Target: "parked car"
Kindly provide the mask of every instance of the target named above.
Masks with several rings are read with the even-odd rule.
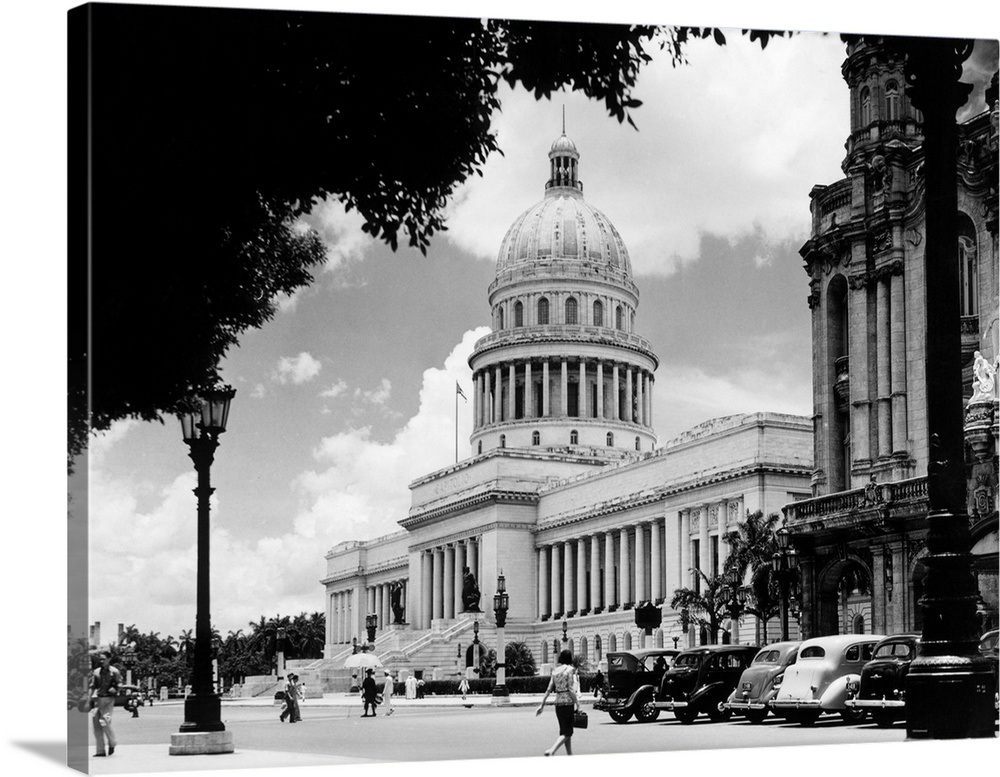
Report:
[[[639,722],[652,722],[658,718],[660,711],[650,706],[663,675],[669,668],[680,651],[676,649],[658,648],[632,651],[611,652],[607,654],[607,691],[594,705],[594,709],[608,712],[616,723],[626,723],[633,715]]]
[[[859,680],[850,680],[847,685],[849,698],[844,702],[848,709],[869,713],[879,727],[890,727],[895,721],[905,718],[905,681],[910,664],[915,657],[919,640],[919,634],[902,634],[887,637],[876,645],[872,659],[863,666]]]
[[[658,710],[671,710],[676,718],[683,723],[692,723],[699,713],[706,713],[713,722],[729,719],[731,712],[723,705],[758,651],[757,646],[725,645],[709,645],[683,651],[676,657],[672,668],[664,674],[652,706]]]
[[[732,713],[741,714],[752,723],[760,723],[768,716],[770,700],[775,696],[782,681],[786,668],[795,661],[801,642],[797,641],[771,643],[758,651],[749,667],[743,671],[736,686],[725,703],[724,707]]]
[[[994,629],[987,632],[980,638],[979,647],[979,652],[983,655],[994,660],[993,664],[995,683],[995,696],[994,705],[999,718],[1000,716],[1000,645],[998,645],[998,638],[1000,638],[1000,630]]]
[[[811,725],[824,712],[839,712],[846,722],[856,723],[864,719],[865,711],[850,709],[845,705],[848,697],[847,683],[859,680],[862,667],[872,658],[876,645],[886,637],[882,635],[849,634],[820,637],[807,640],[802,643],[795,663],[788,667],[778,691],[771,703],[771,708],[775,714],[802,725]]]

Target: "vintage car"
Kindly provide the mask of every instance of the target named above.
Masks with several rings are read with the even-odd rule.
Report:
[[[799,640],[770,644],[759,650],[750,666],[743,671],[736,686],[723,706],[732,713],[741,714],[752,723],[760,723],[768,716],[770,700],[775,696],[783,678],[785,669],[796,660],[800,644]]]
[[[905,718],[905,682],[910,664],[915,657],[919,638],[917,634],[890,635],[876,645],[872,660],[863,666],[859,680],[849,680],[848,685],[848,699],[844,702],[848,709],[869,713],[879,727],[890,727],[895,721]]]
[[[856,723],[864,719],[865,711],[850,709],[846,706],[848,695],[847,686],[849,682],[859,680],[862,668],[872,657],[876,646],[885,635],[847,634],[813,638],[802,642],[795,663],[787,668],[778,691],[770,705],[775,714],[805,726],[812,725],[824,712],[839,712],[845,721]]]
[[[724,705],[730,694],[736,686],[740,677],[758,651],[757,646],[725,645],[708,645],[683,651],[676,657],[672,668],[664,674],[652,706],[658,710],[670,710],[678,720],[684,723],[692,723],[699,713],[706,713],[713,722],[729,719],[731,712]]]
[[[595,702],[594,709],[607,712],[616,723],[625,723],[634,715],[639,722],[653,722],[659,715],[659,710],[652,708],[651,703],[662,677],[680,651],[676,649],[657,648],[631,651],[611,652],[607,654],[607,682],[605,694]]]

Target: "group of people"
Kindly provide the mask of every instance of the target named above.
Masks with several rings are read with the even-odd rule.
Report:
[[[289,673],[284,692],[285,696],[285,702],[279,717],[280,722],[284,722],[287,717],[291,723],[300,722],[301,720],[300,707],[299,703],[304,696],[304,684],[299,685],[299,679],[298,675],[294,673]]]
[[[385,670],[381,693],[378,684],[374,677],[374,669],[370,668],[366,670],[366,676],[361,687],[361,692],[364,709],[363,717],[376,717],[376,707],[380,704],[384,704],[387,709],[386,716],[393,714],[392,698],[394,691],[394,678],[389,670]]]

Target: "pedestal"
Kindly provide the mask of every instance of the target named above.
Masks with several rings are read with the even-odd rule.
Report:
[[[496,686],[494,688],[491,702],[493,706],[505,706],[510,704],[510,699],[508,689],[504,686]]]
[[[172,735],[169,749],[169,755],[194,755],[234,753],[234,747],[232,731],[215,731],[213,732],[178,733]]]

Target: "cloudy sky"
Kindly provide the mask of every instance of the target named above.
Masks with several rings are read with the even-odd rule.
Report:
[[[213,618],[223,634],[263,615],[323,610],[324,553],[340,541],[387,535],[407,515],[411,480],[455,461],[455,381],[472,394],[467,358],[489,323],[486,290],[493,276],[497,249],[510,222],[543,196],[549,144],[560,134],[563,107],[567,132],[581,152],[580,172],[587,200],[608,215],[628,244],[641,297],[636,327],[661,358],[654,399],[660,443],[716,415],[762,410],[811,414],[808,283],[797,250],[808,237],[810,188],[837,180],[849,127],[847,91],[839,73],[845,50],[837,35],[804,34],[771,43],[765,52],[733,30],[724,48],[703,40],[687,46],[689,65],[675,68],[661,55],[643,71],[635,95],[645,103],[633,115],[639,131],[608,118],[601,106],[573,93],[538,102],[523,90],[506,91],[494,124],[502,150],[449,203],[448,231],[438,236],[426,257],[404,247],[395,253],[361,233],[359,222],[336,205],[322,206],[307,219],[328,244],[328,260],[311,287],[282,302],[281,312],[265,328],[246,334],[224,363],[224,376],[238,391],[213,471]],[[195,475],[177,426],[123,422],[94,442],[90,464],[91,622],[131,624],[170,635],[193,626],[195,566]],[[469,456],[470,405],[459,406],[459,457]]]

